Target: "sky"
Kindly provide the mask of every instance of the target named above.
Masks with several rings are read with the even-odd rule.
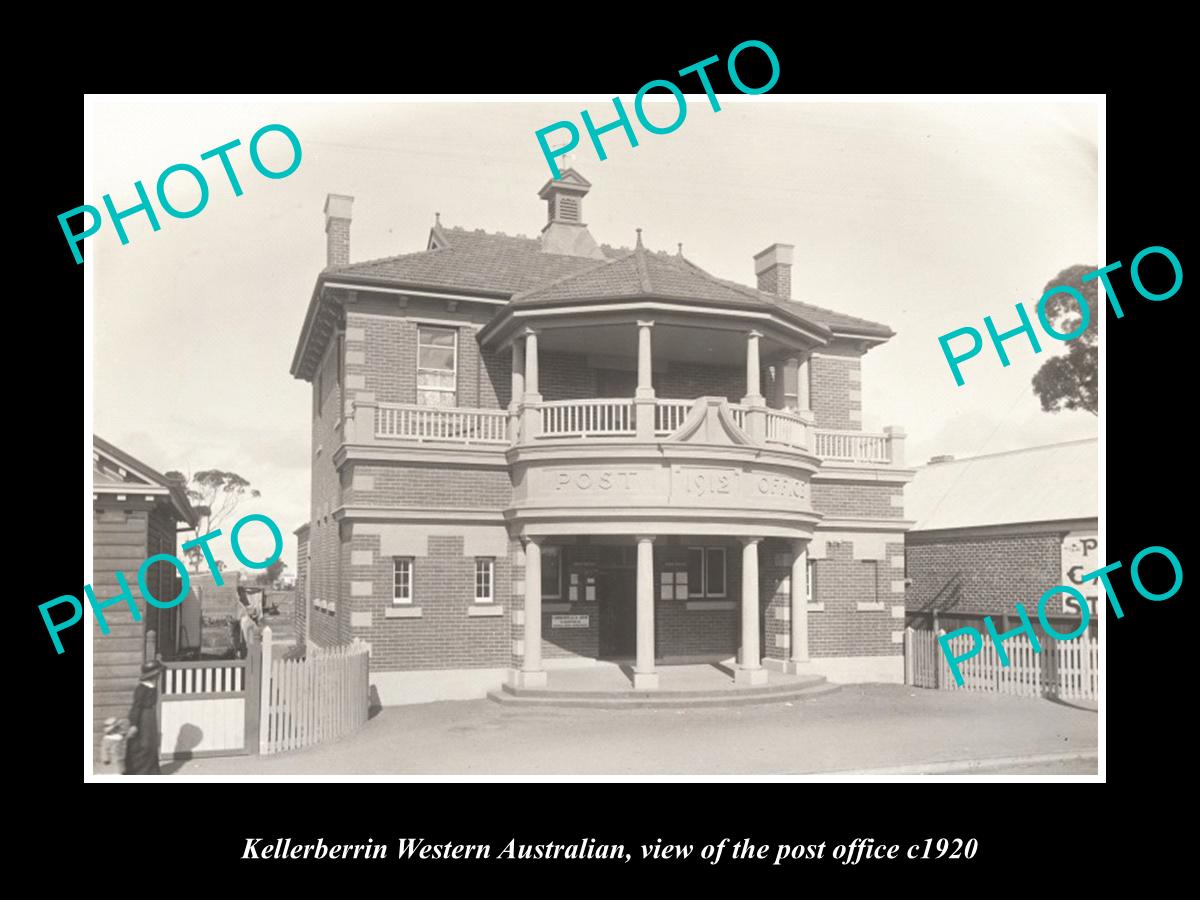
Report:
[[[551,175],[533,134],[587,108],[598,125],[614,118],[611,99],[594,97],[516,102],[420,102],[402,96],[351,102],[224,98],[208,102],[157,97],[142,99],[89,98],[85,135],[89,173],[82,202],[100,207],[107,192],[118,210],[136,205],[135,180],[152,195],[160,172],[176,162],[196,165],[211,188],[207,207],[189,219],[161,218],[157,233],[141,213],[124,220],[130,243],[122,247],[110,220],[85,244],[93,277],[93,426],[95,433],[161,471],[236,470],[262,493],[238,509],[271,516],[286,536],[284,560],[295,570],[295,529],[308,519],[311,387],[288,373],[315,279],[325,264],[324,203],[327,193],[354,195],[351,262],[423,250],[436,212],[445,225],[536,236],[545,222],[545,205],[535,194]],[[1097,116],[1091,103],[831,103],[776,96],[720,96],[720,113],[701,95],[688,97],[688,115],[675,133],[653,136],[635,124],[640,145],[631,148],[620,129],[603,136],[608,159],[599,160],[585,137],[570,163],[592,182],[583,217],[597,242],[632,247],[638,226],[649,249],[672,251],[682,241],[685,256],[716,276],[754,285],[753,255],[775,242],[793,244],[792,298],[887,324],[898,334],[863,360],[864,430],[904,426],[910,465],[938,454],[965,456],[1095,436],[1099,420],[1087,412],[1044,413],[1029,383],[1039,366],[1066,346],[1040,335],[1040,355],[1021,337],[1005,343],[1012,365],[1003,368],[990,348],[962,366],[966,384],[956,387],[937,337],[991,315],[1001,331],[1018,325],[1015,303],[1024,302],[1030,314],[1047,283],[1072,264],[1099,266]],[[272,181],[255,172],[246,149],[252,134],[271,122],[289,126],[300,139],[303,160],[293,175]],[[245,193],[235,198],[217,160],[200,161],[201,153],[236,139],[243,143],[229,154]],[[265,165],[281,170],[291,158],[285,139],[274,133],[260,144]],[[172,175],[167,195],[179,209],[192,207],[199,195],[187,175]],[[243,532],[245,552],[261,560],[272,547],[265,527]],[[676,112],[673,102],[646,105],[652,122],[668,123]],[[216,555],[234,565],[232,553],[217,540]]]

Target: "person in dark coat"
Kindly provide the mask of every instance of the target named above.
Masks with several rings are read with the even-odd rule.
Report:
[[[128,718],[131,724],[126,750],[124,775],[160,775],[159,752],[160,739],[157,716],[158,683],[164,666],[156,660],[142,665],[140,680],[135,690]]]

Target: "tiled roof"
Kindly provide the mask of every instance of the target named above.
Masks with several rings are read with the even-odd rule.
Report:
[[[717,278],[685,258],[661,252],[600,245],[607,261],[543,252],[539,239],[458,228],[435,227],[433,233],[443,247],[327,269],[325,277],[361,278],[449,290],[470,291],[512,296],[514,305],[539,305],[547,303],[645,294],[736,306],[770,305],[833,330],[842,330],[888,338],[894,333],[886,325],[798,301],[786,300],[738,283]]]
[[[1098,516],[1098,476],[1097,439],[1093,438],[929,464],[918,469],[913,481],[905,487],[905,511],[915,522],[913,532],[1093,518]]]
[[[592,259],[542,252],[539,239],[453,228],[436,227],[433,233],[444,246],[440,248],[326,269],[326,279],[332,276],[386,280],[450,290],[463,290],[510,295],[588,268],[597,262]],[[619,251],[609,248],[603,252],[616,255]]]

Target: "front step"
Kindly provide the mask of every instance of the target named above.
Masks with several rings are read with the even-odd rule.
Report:
[[[506,684],[498,691],[490,691],[487,698],[506,706],[577,708],[691,708],[724,707],[778,703],[824,695],[838,690],[841,685],[829,684],[823,676],[807,676],[803,679],[786,684],[751,688],[711,691],[559,691],[540,689],[516,688]]]

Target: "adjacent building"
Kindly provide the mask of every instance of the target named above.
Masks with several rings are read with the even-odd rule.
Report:
[[[904,432],[863,433],[861,359],[894,335],[886,325],[791,299],[792,247],[776,243],[753,258],[756,287],[716,278],[682,253],[648,250],[639,231],[632,249],[597,244],[585,224],[583,205],[592,186],[573,168],[541,188],[547,222],[536,238],[433,225],[424,250],[366,262],[350,262],[351,197],[330,194],[326,204],[327,268],[317,276],[293,359],[292,374],[312,384],[311,517],[299,530],[297,626],[311,640],[326,645],[360,637],[372,643],[371,677],[384,704],[482,695],[505,680],[528,687],[553,686],[555,668],[628,660],[637,689],[656,689],[661,667],[675,661],[736,658],[736,681],[761,685],[771,670],[816,671],[836,681],[903,680],[905,482]]]
[[[906,539],[908,622],[918,628],[940,627],[948,631],[965,625],[982,629],[982,616],[990,615],[999,628],[1020,625],[1013,603],[1021,601],[1033,620],[1042,594],[1056,585],[1074,586],[1083,593],[1094,613],[1099,581],[1084,582],[1081,576],[1103,566],[1098,554],[1098,441],[1093,438],[967,458],[937,457],[918,469],[906,492],[906,510],[915,522]],[[1069,633],[1079,626],[1082,613],[1077,600],[1063,593],[1047,602],[1046,617],[1059,633]]]
[[[157,554],[176,555],[177,530],[197,527],[198,515],[189,503],[184,483],[170,479],[106,441],[93,436],[93,568],[91,584],[98,600],[116,597],[122,592],[116,573],[122,572],[137,605],[141,621],[135,621],[129,607],[122,602],[103,609],[109,634],[102,634],[98,619],[93,615],[93,688],[94,738],[97,748],[105,718],[127,716],[143,662],[159,657],[169,661],[198,653],[201,643],[201,615],[199,599],[191,593],[178,605],[165,609],[149,604],[141,594],[137,573],[145,560]],[[179,596],[181,583],[175,567],[160,562],[147,569],[146,586],[156,599],[165,600]]]

